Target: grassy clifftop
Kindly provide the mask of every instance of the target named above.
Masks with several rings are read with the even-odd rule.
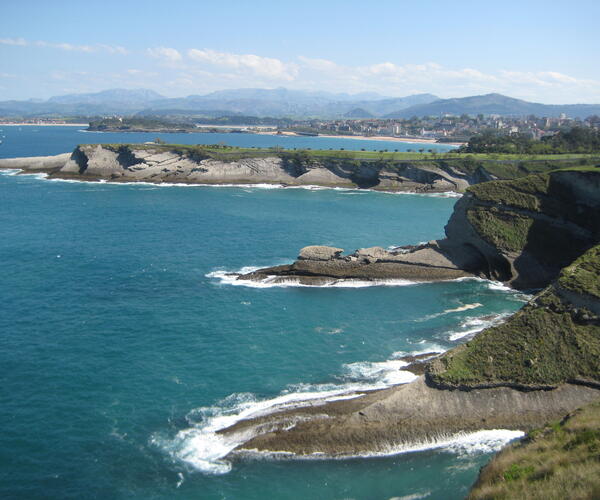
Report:
[[[531,302],[502,325],[486,330],[464,345],[450,351],[429,366],[428,380],[439,387],[481,387],[501,385],[536,388],[549,388],[565,382],[577,380],[600,383],[600,317],[580,303],[575,304],[561,296],[559,287],[569,289],[589,303],[590,299],[600,307],[599,285],[600,281],[600,244],[587,252],[561,273],[556,284],[551,285],[538,294]]]
[[[560,422],[532,432],[521,442],[510,446],[498,454],[482,471],[468,498],[472,500],[510,499],[545,500],[572,498],[583,499],[600,499],[600,402],[581,408]]]
[[[263,148],[247,148],[226,146],[222,144],[203,145],[155,144],[104,144],[103,146],[116,152],[123,152],[127,150],[149,150],[174,152],[191,158],[198,161],[205,159],[215,159],[221,161],[237,161],[241,159],[278,156],[287,161],[303,164],[314,162],[340,162],[360,164],[362,162],[379,164],[388,168],[398,168],[408,163],[419,166],[449,170],[468,176],[478,176],[485,172],[494,178],[503,179],[520,178],[530,174],[544,172],[559,168],[592,166],[600,163],[600,154],[557,154],[553,155],[483,154],[470,154],[453,152],[443,153],[426,153],[393,151],[386,149],[375,151],[362,150],[358,151],[343,150],[287,149],[279,147]]]

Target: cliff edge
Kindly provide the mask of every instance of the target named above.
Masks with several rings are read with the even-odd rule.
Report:
[[[422,245],[401,247],[390,251],[377,247],[356,250],[353,254],[343,255],[341,250],[327,253],[323,247],[313,246],[302,250],[297,260],[290,265],[264,269],[239,277],[239,279],[264,280],[279,280],[294,279],[305,284],[322,284],[332,280],[349,279],[373,280],[400,279],[423,281],[450,279],[467,276],[475,276],[505,282],[518,289],[542,288],[558,276],[560,270],[600,240],[600,168],[586,168],[555,171],[527,176],[518,179],[492,181],[470,186],[463,197],[456,203],[453,214],[445,228],[446,238]],[[320,256],[309,251],[313,248],[322,248]]]

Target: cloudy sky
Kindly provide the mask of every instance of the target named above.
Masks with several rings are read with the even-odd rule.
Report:
[[[69,93],[91,92],[114,88],[148,88],[170,97],[203,94],[216,90],[247,87],[304,89],[354,93],[367,91],[392,96],[429,92],[446,98],[494,92],[543,103],[600,103],[600,1],[573,0],[569,2],[526,0],[485,1],[381,0],[369,4],[363,0],[245,1],[166,1],[106,0],[102,2],[10,0],[3,3],[0,19],[0,100],[42,98]]]

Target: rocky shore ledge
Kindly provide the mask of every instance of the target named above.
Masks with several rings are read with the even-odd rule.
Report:
[[[339,248],[323,246],[309,246],[302,249],[296,261],[292,264],[266,268],[250,273],[237,275],[237,280],[267,281],[273,284],[294,282],[299,284],[317,286],[330,285],[343,280],[349,280],[383,282],[391,280],[424,281],[439,281],[474,276],[472,273],[460,268],[452,257],[451,249],[443,247],[436,240],[423,245],[400,247],[390,251],[377,247],[360,249],[349,255],[342,255],[344,250]]]
[[[450,279],[465,276],[481,276],[502,281],[516,288],[543,288],[525,307],[500,325],[484,330],[468,342],[432,359],[415,360],[405,369],[419,375],[414,382],[385,389],[358,394],[355,398],[285,410],[239,422],[219,433],[242,443],[230,454],[232,458],[250,452],[285,452],[296,455],[350,456],[397,450],[449,437],[457,433],[497,428],[531,430],[600,398],[600,168],[556,171],[512,181],[494,181],[471,187],[458,203],[446,229],[446,239],[387,251],[378,247],[362,249],[344,257],[342,248],[315,246],[303,248],[294,264],[258,270],[237,278],[244,280],[296,280],[303,284],[325,284],[344,279],[373,280],[405,279],[415,281]]]

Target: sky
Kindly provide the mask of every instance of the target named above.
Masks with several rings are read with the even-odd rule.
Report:
[[[61,0],[0,0],[0,100],[37,98],[42,100],[54,95],[93,92],[114,88],[149,88],[171,98],[235,88],[285,88],[349,93],[370,92],[396,97],[428,92],[446,98],[497,92],[517,98],[544,103],[600,103],[600,1],[508,0],[501,1],[379,0],[372,2],[348,0],[269,1],[265,0],[230,1],[178,0],[165,1],[107,0],[100,2]]]

